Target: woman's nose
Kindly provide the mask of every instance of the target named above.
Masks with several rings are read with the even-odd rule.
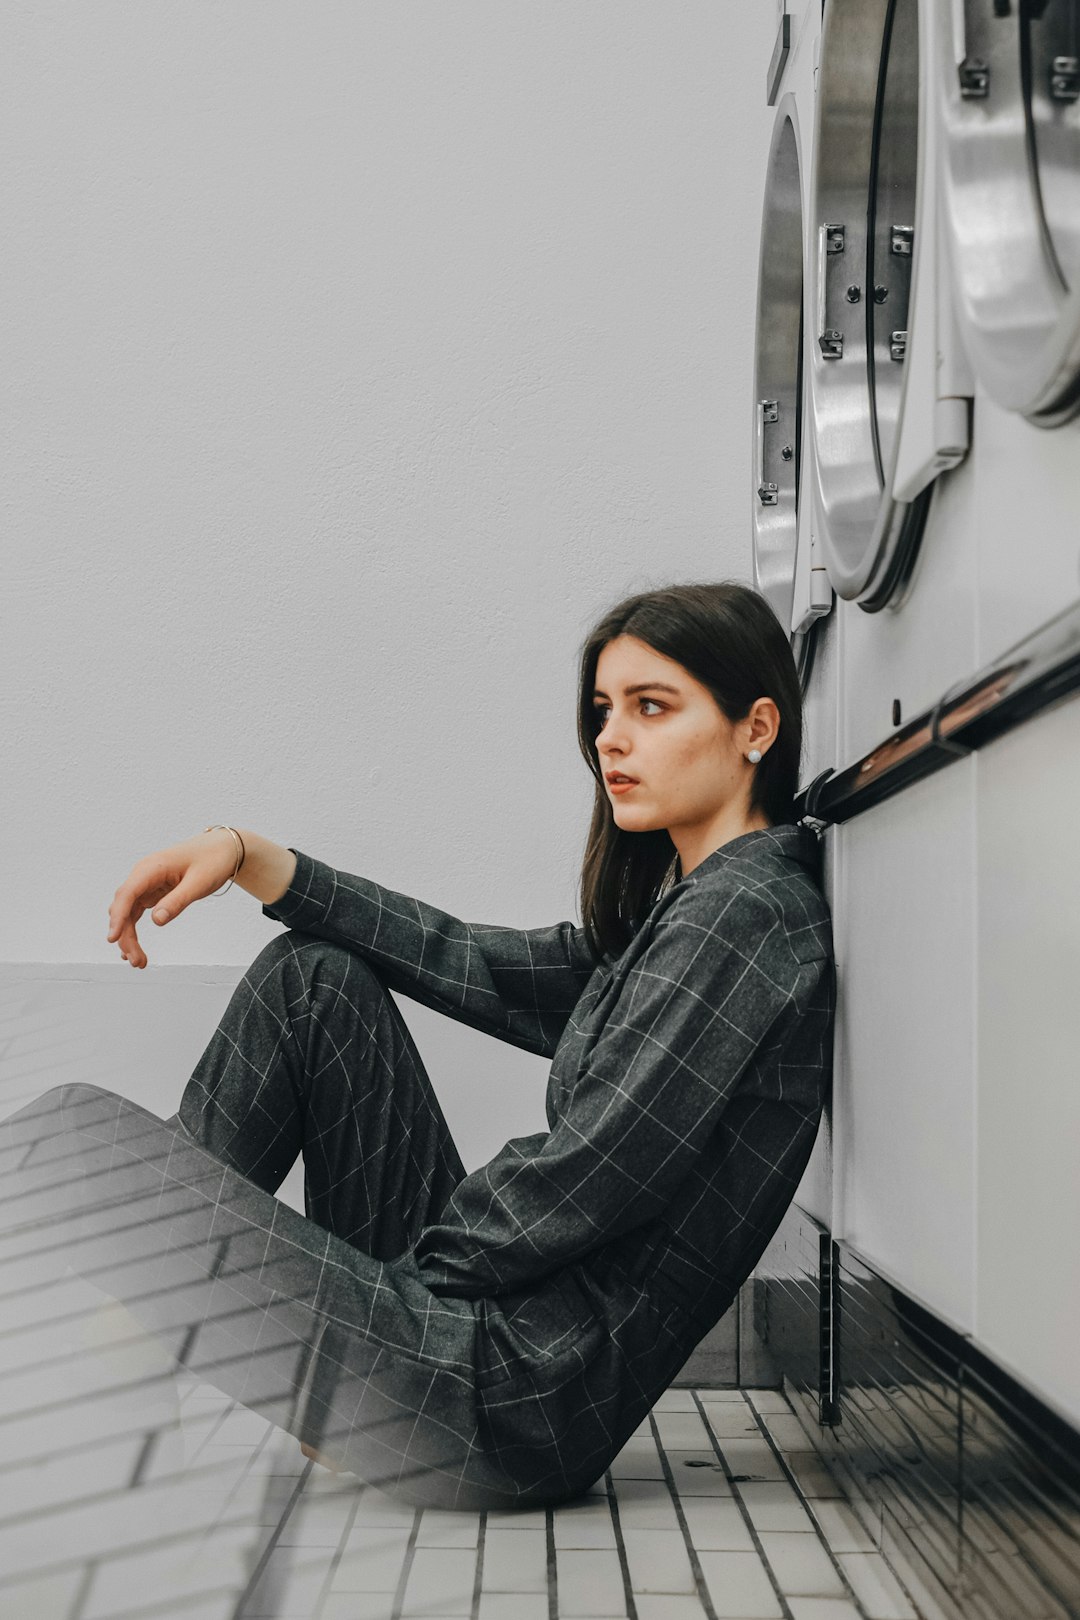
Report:
[[[632,746],[632,716],[626,709],[618,712],[609,707],[606,717],[597,735],[596,744],[600,757],[607,768],[620,766],[622,761],[628,757]]]

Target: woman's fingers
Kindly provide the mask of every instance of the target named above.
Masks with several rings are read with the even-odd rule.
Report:
[[[122,956],[135,967],[145,967],[148,961],[136,935],[135,925],[147,910],[156,926],[164,926],[195,901],[215,892],[234,871],[234,840],[226,830],[220,836],[206,834],[188,840],[137,862],[128,878],[116,891],[109,912],[108,942],[117,944]]]
[[[170,921],[184,910],[199,896],[193,892],[191,886],[182,882],[173,887],[166,883],[160,893],[155,893],[148,897],[148,906],[152,906],[151,916],[153,921],[160,926]]]
[[[129,877],[117,890],[109,910],[110,924],[106,942],[116,942],[122,955],[133,967],[147,966],[147,958],[139,942],[135,926],[147,908],[156,904],[175,887],[175,875],[163,871],[159,862],[150,859],[137,863]]]
[[[117,942],[123,956],[133,967],[144,967],[148,964],[137,935],[136,925],[143,913],[144,907],[136,902],[133,906],[121,929]]]

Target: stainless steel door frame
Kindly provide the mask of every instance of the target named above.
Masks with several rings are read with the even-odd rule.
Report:
[[[1039,426],[1054,428],[1080,413],[1080,59],[1080,5],[1071,0],[1042,5],[995,6],[992,0],[956,0],[936,7],[940,99],[945,147],[941,178],[947,232],[965,344],[980,381],[993,399]]]

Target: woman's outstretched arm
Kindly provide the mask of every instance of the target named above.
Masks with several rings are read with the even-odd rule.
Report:
[[[137,932],[138,921],[148,912],[157,927],[165,926],[196,901],[222,892],[222,885],[232,880],[265,902],[276,898],[286,891],[295,867],[294,853],[246,829],[244,835],[224,827],[214,827],[138,860],[116,891],[109,907],[108,942],[115,943],[123,958],[134,968],[144,969],[148,960]]]
[[[145,911],[159,927],[172,920],[195,901],[215,893],[228,878],[262,902],[265,916],[347,947],[368,959],[392,988],[458,1020],[540,1055],[553,1056],[570,1014],[599,963],[591,954],[584,930],[567,921],[532,930],[466,923],[431,905],[340,870],[242,827],[238,829],[245,853],[238,871],[233,866],[239,847],[229,830],[213,829],[139,860],[113,898],[108,937],[134,967],[146,967],[147,959],[135,928]]]
[[[291,927],[347,946],[371,962],[391,988],[475,1028],[542,1056],[553,1056],[569,1016],[599,964],[588,947],[584,930],[567,921],[529,930],[464,922],[435,906],[331,866],[294,849],[286,850],[257,838],[255,867],[244,886],[257,895],[279,889],[291,860],[295,867],[284,891],[262,905],[264,914]],[[248,860],[235,881],[242,883]]]

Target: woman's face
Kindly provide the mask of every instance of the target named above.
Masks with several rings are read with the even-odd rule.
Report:
[[[683,855],[719,825],[725,828],[746,814],[753,767],[745,757],[752,746],[764,751],[775,736],[778,711],[770,698],[758,699],[744,721],[731,725],[710,693],[685,668],[631,635],[621,635],[604,645],[597,663],[594,698],[598,725],[603,722],[595,743],[615,823],[626,832],[667,829]],[[615,771],[635,779],[635,785],[621,791],[609,778]],[[756,817],[756,825],[769,826],[764,818]]]

